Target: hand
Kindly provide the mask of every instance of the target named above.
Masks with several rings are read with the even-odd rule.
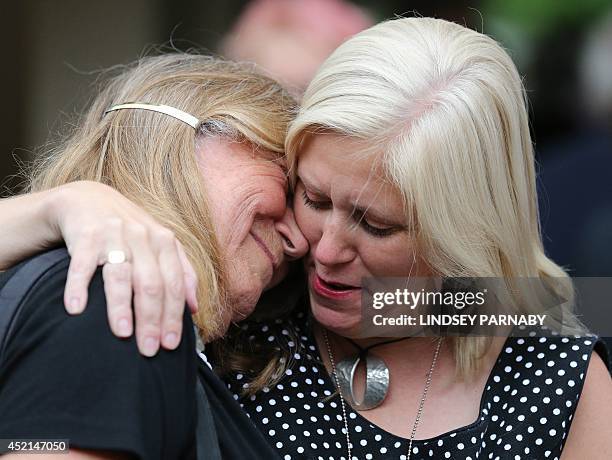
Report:
[[[64,297],[66,309],[70,314],[80,314],[87,304],[88,286],[98,266],[103,265],[103,277],[108,309],[108,318],[113,333],[119,337],[130,337],[133,331],[131,300],[134,293],[134,314],[136,322],[136,335],[138,347],[144,356],[154,356],[161,345],[168,350],[178,347],[182,332],[182,318],[186,301],[192,313],[198,310],[196,294],[197,281],[195,271],[186,256],[183,248],[171,231],[157,222],[147,213],[111,187],[95,182],[80,181],[61,186],[53,190],[56,195],[50,210],[48,219],[56,234],[64,239],[71,257]],[[118,264],[107,264],[108,252],[118,250],[125,252],[126,261]]]

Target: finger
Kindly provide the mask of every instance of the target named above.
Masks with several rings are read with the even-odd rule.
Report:
[[[91,233],[90,235],[84,235],[79,243],[69,248],[71,259],[68,271],[66,284],[64,292],[64,303],[66,310],[69,314],[79,314],[83,312],[86,306],[88,299],[88,288],[92,278],[99,264],[99,251],[95,246],[95,239]]]
[[[132,267],[129,261],[133,259],[125,239],[125,224],[123,220],[114,218],[107,221],[105,235],[106,244],[104,253],[102,257],[104,266],[102,270],[107,307],[107,316],[112,332],[118,337],[126,338],[133,334],[132,289]],[[113,252],[123,253],[124,262],[114,263],[110,259]]]
[[[114,264],[109,263],[105,264],[102,271],[107,305],[107,314],[109,323],[112,331],[117,337],[126,338],[132,335],[133,330],[132,295],[132,271],[130,262],[127,261],[122,263]]]
[[[197,298],[197,275],[192,265],[187,256],[181,243],[176,240],[177,251],[183,270],[184,276],[185,294],[186,300],[192,314],[196,314],[199,308]]]
[[[164,284],[164,307],[162,312],[161,341],[163,347],[167,349],[173,349],[177,347],[180,341],[182,330],[183,317],[185,310],[185,291],[183,269],[177,251],[174,235],[168,230],[158,237],[159,257],[159,264],[162,268],[161,272]]]
[[[147,228],[141,225],[130,225],[128,243],[132,251],[132,260],[134,299],[135,324],[137,343],[141,354],[149,357],[155,355],[159,349],[161,329],[161,319],[163,307],[164,293],[163,279],[158,264],[158,260],[154,253],[150,241]]]

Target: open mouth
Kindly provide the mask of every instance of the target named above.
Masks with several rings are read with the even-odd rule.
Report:
[[[321,284],[330,289],[335,290],[342,291],[346,290],[357,289],[357,287],[355,286],[338,283],[328,282],[321,278]]]
[[[340,283],[336,281],[326,281],[317,274],[315,272],[312,284],[313,289],[316,293],[325,297],[337,299],[341,298],[345,298],[359,292],[362,289],[358,286]]]

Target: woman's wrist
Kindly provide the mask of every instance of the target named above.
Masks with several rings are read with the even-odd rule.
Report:
[[[55,188],[35,193],[34,206],[34,212],[33,221],[40,223],[39,229],[40,241],[42,247],[47,247],[52,246],[63,240],[61,229],[62,210],[69,206],[70,195],[70,191],[66,190],[66,186],[60,186]]]
[[[0,243],[0,270],[6,270],[18,262],[40,251],[57,244],[62,239],[60,229],[57,223],[58,204],[63,200],[55,189],[41,192],[23,195],[5,199],[0,201],[0,226],[3,230],[3,237]]]

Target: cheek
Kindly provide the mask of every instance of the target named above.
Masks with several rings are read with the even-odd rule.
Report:
[[[253,261],[253,249],[249,244],[241,247],[226,264],[229,299],[234,312],[233,320],[238,321],[243,320],[246,316],[250,315],[260,296],[263,290],[261,278]]]
[[[263,202],[268,209],[268,213],[272,216],[278,217],[284,215],[287,205],[287,197],[285,189],[277,183],[272,185],[265,188]]]
[[[429,276],[428,271],[424,268],[424,264],[419,256],[413,241],[408,235],[403,236],[398,236],[396,240],[380,241],[369,241],[360,245],[360,256],[369,273],[373,276],[383,276],[387,277],[394,276],[400,277],[413,276]]]
[[[302,197],[295,196],[293,206],[295,220],[304,237],[305,237],[309,244],[311,249],[320,239],[322,232],[324,215],[306,206],[301,198]]]
[[[286,191],[278,179],[273,177],[263,177],[259,176],[256,183],[251,182],[247,193],[243,194],[242,199],[243,203],[247,202],[252,203],[252,212],[257,218],[278,220],[285,214],[287,203]]]

